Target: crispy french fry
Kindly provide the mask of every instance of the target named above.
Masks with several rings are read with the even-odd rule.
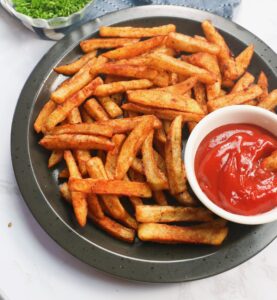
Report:
[[[235,84],[232,89],[230,93],[233,93],[245,90],[247,88],[253,83],[255,79],[253,75],[248,72],[245,72],[245,73]]]
[[[140,224],[138,230],[138,236],[140,240],[145,241],[161,243],[168,243],[172,244],[181,243],[204,244],[213,245],[218,246],[222,244],[228,233],[228,228],[218,228],[214,227],[208,228],[197,228],[197,226],[184,227],[171,225],[151,223],[145,224]]]
[[[269,156],[264,159],[262,163],[263,168],[268,169],[266,170],[275,171],[276,173],[277,169],[277,150],[275,151]]]
[[[213,220],[212,213],[208,209],[204,208],[181,207],[169,206],[147,205],[141,205],[136,207],[136,219],[141,223],[167,223],[184,221],[189,222],[207,222]]]
[[[62,184],[59,187],[60,193],[63,198],[69,203],[71,204],[72,202],[72,198],[71,194],[69,190],[68,183],[66,182]]]
[[[115,82],[128,80],[130,79],[127,77],[115,75],[108,74],[108,76],[107,74],[104,81],[105,83],[106,84]],[[104,67],[106,65],[105,63]]]
[[[89,124],[94,122],[94,121],[91,117],[86,111],[83,107],[80,107],[79,109],[80,111],[83,123],[87,123]]]
[[[80,58],[73,62],[68,64],[59,66],[54,68],[54,71],[60,74],[67,75],[73,75],[79,71],[85,64],[93,58],[96,57],[97,51],[92,51],[80,57]]]
[[[171,122],[168,120],[163,120],[162,122],[164,130],[166,134],[167,136],[171,125]],[[178,116],[176,115],[173,119]]]
[[[131,91],[127,92],[128,101],[137,104],[158,108],[166,108],[174,110],[179,110],[184,112],[188,112],[202,114],[204,113],[202,109],[199,105],[194,99],[190,98],[177,94],[173,94],[169,92],[158,90],[140,90],[138,91]]]
[[[182,142],[182,117],[178,116],[172,121],[169,131],[165,148],[165,159],[168,179],[170,192],[174,195],[182,192],[186,190],[186,186],[185,173],[183,164],[181,156],[182,154],[181,144]]]
[[[48,163],[48,168],[51,168],[57,164],[61,161],[62,161],[63,157],[64,154],[62,150],[53,150],[49,158]]]
[[[69,181],[69,186],[70,190],[75,191],[79,191],[85,193],[92,193],[104,195],[107,194],[120,195],[131,196],[135,196],[143,198],[150,198],[152,195],[151,189],[147,183],[137,182],[127,182],[123,180],[114,180],[94,179],[88,178],[90,179],[85,179],[71,178]]]
[[[120,106],[122,105],[123,95],[122,93],[115,93],[117,94],[110,95],[110,96],[115,103]]]
[[[91,82],[75,94],[68,98],[65,102],[60,105],[50,114],[45,123],[46,130],[50,131],[51,130],[59,123],[63,121],[67,117],[71,110],[75,108],[75,107],[79,107],[86,99],[92,95],[94,91],[97,86],[103,83],[102,78],[98,77]]]
[[[157,36],[166,35],[172,32],[176,31],[176,26],[172,24],[167,24],[169,25],[165,25],[156,27],[148,27],[150,28],[144,27],[108,27],[104,26],[100,27],[99,32],[100,36],[105,37],[118,37],[135,38],[150,37]]]
[[[202,83],[198,82],[199,83],[196,83],[193,89],[194,93],[195,99],[197,102],[201,107],[205,114],[206,113],[208,112],[207,107],[207,99],[205,91],[205,87]]]
[[[102,209],[98,199],[97,195],[93,194],[88,194],[87,196],[87,200],[88,210],[92,216],[93,216],[98,219],[106,218],[105,217],[105,216]]]
[[[254,53],[254,46],[255,45],[251,44],[238,55],[235,60],[237,69],[237,76],[235,79],[239,78],[246,70],[248,67],[251,61],[252,57]]]
[[[80,46],[83,52],[87,53],[97,49],[107,49],[116,48],[133,44],[138,43],[139,39],[119,38],[104,39],[102,39],[96,38],[92,39],[81,41]]]
[[[87,170],[86,165],[87,161],[91,158],[90,152],[87,150],[75,150],[74,153],[74,155],[77,161],[80,172],[82,176],[86,176],[87,174]]]
[[[106,112],[96,99],[92,98],[91,98],[85,102],[84,107],[87,113],[94,119],[98,121],[104,121],[109,119],[109,118]]]
[[[221,48],[216,44],[203,40],[186,35],[180,33],[172,32],[168,34],[168,38],[166,42],[166,45],[175,49],[179,51],[192,52],[192,53],[197,52],[204,52],[216,55],[220,52]]]
[[[161,143],[165,143],[166,141],[166,135],[164,130],[163,127],[162,128],[156,129],[154,133],[154,138],[161,142]]]
[[[95,135],[99,135],[108,137],[112,137],[113,133],[113,129],[111,126],[95,123],[85,124],[87,123],[83,123],[79,124],[68,124],[55,127],[52,131],[48,133],[52,135],[65,134],[78,134]]]
[[[182,121],[185,122],[192,121],[199,122],[204,116],[204,115],[193,113],[188,112],[184,112],[168,109],[162,109],[150,107],[145,106],[132,103],[127,103],[121,106],[123,110],[132,111],[145,114],[146,115],[154,115],[158,118],[165,120],[172,120],[179,115],[182,116]]]
[[[259,75],[257,83],[263,91],[263,93],[257,98],[260,103],[268,94],[268,81],[267,77],[263,71],[261,71],[261,73]]]
[[[98,99],[100,103],[104,108],[108,114],[111,118],[115,118],[120,116],[124,113],[123,112],[121,109],[115,102],[111,97],[107,96],[103,97],[99,97]]]
[[[70,124],[77,124],[82,123],[81,115],[78,107],[75,107],[75,108],[71,110],[67,117],[67,122]]]
[[[175,195],[174,195],[177,201],[181,204],[185,206],[197,206],[199,205],[199,201],[195,200],[197,199],[192,198],[192,196],[187,192],[189,191],[185,191],[179,194]]]
[[[102,137],[89,135],[65,134],[61,134],[59,135],[48,135],[44,137],[40,140],[39,144],[45,148],[51,150],[77,149],[82,150],[90,150],[94,149],[105,150],[109,150],[113,149],[114,145],[109,139]]]
[[[158,167],[165,175],[166,173],[166,166],[164,158],[154,149],[154,157],[156,161]]]
[[[165,36],[158,36],[150,39],[138,42],[134,44],[129,45],[113,50],[107,52],[102,55],[105,57],[111,59],[124,59],[134,57],[140,55],[149,51],[163,44],[165,40]]]
[[[197,76],[198,80],[205,83],[210,84],[215,82],[217,77],[213,74],[204,69],[195,66],[170,56],[163,54],[151,54],[150,56],[151,58],[150,65],[156,68],[160,68],[165,70],[167,71],[174,72],[178,74],[189,76]]]
[[[153,191],[153,197],[156,203],[160,206],[167,206],[168,204],[168,202],[165,195],[163,191],[159,190],[161,191]]]
[[[171,72],[170,75],[170,85],[177,85],[175,84],[179,83],[179,77],[177,73]]]
[[[142,155],[144,171],[147,179],[147,181],[152,189],[153,190],[159,190],[168,189],[168,182],[166,177],[164,173],[163,174],[159,168],[158,168],[154,155],[154,150],[152,145],[153,143],[153,138],[154,134],[153,130],[152,130],[144,141],[144,142],[142,146]]]
[[[141,89],[145,89],[150,87],[154,84],[152,82],[146,79],[142,79],[138,80],[134,80],[117,82],[116,82],[108,84],[104,84],[100,86],[94,91],[94,95],[97,96],[103,97],[104,96],[108,96],[114,94],[125,92],[129,90]]]
[[[131,168],[137,172],[144,175],[144,168],[142,160],[136,157],[135,157],[132,163]]]
[[[225,96],[221,97],[208,101],[208,106],[209,110],[215,110],[222,107],[231,105],[242,104],[250,100],[254,99],[262,94],[262,89],[257,85],[253,85],[248,88],[242,91],[232,93]]]
[[[63,178],[69,178],[69,172],[67,167],[63,169],[59,172],[58,177],[58,178],[62,179]]]
[[[40,133],[43,129],[45,123],[47,119],[56,108],[56,106],[57,106],[55,102],[51,100],[49,100],[43,107],[40,112],[34,124],[34,128],[37,133]]]
[[[258,106],[269,110],[273,110],[277,105],[277,89],[276,89],[272,91],[258,104]]]
[[[136,208],[137,205],[143,205],[143,202],[141,198],[134,196],[130,196],[129,199],[133,207]],[[124,176],[124,180],[126,181],[130,181],[130,180],[127,174]]]
[[[120,152],[118,158],[115,175],[115,179],[122,179],[127,172],[133,161],[137,153],[140,149],[144,141],[154,126],[154,119],[153,115],[143,119],[131,132],[123,144]]]
[[[173,94],[178,94],[183,95],[187,92],[193,88],[193,87],[197,82],[197,77],[191,77],[187,79],[186,80],[181,82],[174,85],[173,85],[163,88],[158,89],[160,90],[172,93]],[[174,74],[176,73],[171,73]]]
[[[208,41],[207,40],[204,36],[194,35],[194,38],[204,41]]]

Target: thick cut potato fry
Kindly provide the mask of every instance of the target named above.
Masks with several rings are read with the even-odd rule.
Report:
[[[173,48],[178,51],[182,51],[194,53],[195,52],[204,52],[216,55],[219,54],[219,53],[221,49],[217,44],[211,43],[207,41],[198,39],[190,36],[179,33],[173,32],[171,32],[168,36],[166,43],[167,46]]]
[[[103,97],[104,96],[108,96],[114,94],[121,93],[125,92],[129,90],[144,89],[151,87],[153,83],[147,79],[142,79],[138,80],[134,80],[117,82],[116,82],[108,84],[104,84],[100,86],[94,91],[94,95],[97,96]]]
[[[150,39],[138,42],[134,44],[129,45],[113,50],[104,53],[103,56],[110,59],[124,59],[134,57],[140,55],[149,51],[157,47],[162,45],[165,41],[165,37],[163,36],[158,36]]]
[[[228,233],[228,228],[218,228],[214,227],[208,228],[197,228],[197,226],[184,227],[162,224],[150,223],[145,224],[140,224],[138,230],[138,236],[140,240],[145,241],[161,243],[165,243],[174,244],[179,243],[202,244],[213,245],[218,246],[222,244]]]
[[[201,107],[205,114],[208,112],[207,107],[207,99],[205,91],[205,87],[201,82],[197,82],[199,83],[196,83],[193,89],[194,93],[195,99],[197,102]]]
[[[133,103],[142,105],[147,106],[159,108],[166,108],[174,110],[179,110],[184,112],[188,112],[202,114],[204,113],[201,107],[194,99],[184,96],[177,94],[173,94],[169,92],[158,90],[142,90],[138,91],[131,91],[127,92],[128,101]]]
[[[154,151],[154,156],[159,169],[165,174],[166,174],[166,166],[164,158],[155,150]]]
[[[198,80],[205,83],[210,84],[216,82],[216,76],[213,74],[204,69],[200,68],[188,63],[172,57],[162,54],[151,54],[150,56],[151,58],[150,65],[156,68],[160,68],[165,70],[168,71],[187,76],[197,76]]]
[[[108,137],[112,137],[113,133],[113,130],[111,126],[94,123],[89,124],[83,123],[79,124],[68,124],[55,127],[54,129],[49,132],[49,134],[53,135],[62,134],[78,134],[95,135],[99,135]]]
[[[167,24],[169,25],[166,25],[155,27],[108,27],[104,26],[100,27],[99,32],[100,36],[105,37],[117,37],[136,38],[151,37],[156,36],[167,35],[171,32],[175,32],[177,27],[173,24]]]
[[[87,200],[88,210],[92,216],[93,216],[98,219],[106,218],[105,217],[105,216],[98,199],[97,195],[93,194],[88,194],[87,196]]]
[[[97,49],[107,49],[116,48],[133,44],[138,42],[140,40],[139,39],[119,38],[103,39],[95,38],[93,39],[85,40],[80,42],[80,46],[83,52],[87,53]]]
[[[250,64],[252,57],[254,53],[254,46],[255,45],[251,44],[237,56],[235,60],[238,74],[237,73],[237,78],[234,79],[236,79],[240,77],[246,70]]]
[[[67,75],[73,75],[79,71],[85,64],[93,58],[96,57],[97,51],[92,51],[88,53],[80,57],[80,58],[73,62],[66,65],[62,65],[54,68],[54,71],[60,74]]]
[[[88,100],[85,102],[84,107],[88,114],[94,119],[98,121],[104,121],[109,119],[109,117],[106,112],[96,99],[92,98]]]
[[[167,136],[171,125],[171,122],[168,120],[163,120],[162,122],[164,130],[166,134]],[[178,116],[176,115],[173,119]]]
[[[72,204],[72,198],[71,194],[69,190],[68,183],[66,182],[62,184],[59,187],[60,193],[63,198],[69,203]]]
[[[175,195],[174,195],[177,201],[181,204],[185,206],[199,206],[200,203],[187,192],[189,191],[185,191],[179,194]]]
[[[172,120],[179,115],[182,116],[182,121],[184,122],[193,121],[198,122],[204,117],[204,113],[203,115],[194,113],[184,112],[168,109],[164,109],[149,107],[132,103],[127,103],[121,106],[123,110],[132,111],[145,114],[146,115],[154,115],[158,118],[165,120]]]
[[[274,151],[271,155],[267,157],[263,160],[262,165],[265,169],[272,171],[277,171],[277,150],[275,151]]]
[[[245,90],[247,88],[254,82],[255,78],[253,75],[248,72],[245,72],[245,73],[235,84],[232,89],[230,93],[233,93]]]
[[[134,208],[135,209],[137,205],[143,205],[143,202],[141,198],[134,196],[130,196],[129,199],[131,203]],[[124,180],[128,182],[130,181],[130,180],[127,174],[124,176]]]
[[[131,132],[123,144],[120,152],[118,158],[115,177],[117,179],[122,179],[127,172],[141,147],[144,141],[154,126],[154,119],[153,115],[143,119]]]
[[[75,108],[71,110],[67,117],[67,122],[70,124],[77,124],[82,123],[81,115],[78,107],[75,107]]]
[[[172,121],[169,131],[165,148],[165,159],[168,179],[169,183],[169,187],[171,194],[175,195],[180,193],[186,190],[186,183],[184,167],[181,155],[182,155],[182,148],[181,150],[182,142],[182,117],[178,116]]]
[[[51,168],[57,164],[61,161],[62,161],[63,157],[64,154],[62,150],[53,150],[49,158],[48,163],[48,168]]]
[[[80,107],[79,109],[80,111],[83,123],[87,123],[90,124],[94,122],[94,121],[91,117],[86,111],[83,107]]]
[[[153,145],[153,138],[154,134],[153,130],[152,130],[147,137],[144,142],[142,146],[142,157],[144,170],[147,180],[147,181],[152,189],[153,190],[159,190],[168,189],[168,182],[166,177],[161,171],[158,167],[155,159]]]
[[[46,130],[50,131],[52,129],[59,123],[66,119],[68,115],[75,107],[79,107],[86,99],[92,95],[94,91],[97,86],[102,84],[103,83],[102,78],[98,77],[91,82],[75,94],[68,98],[65,102],[60,105],[50,114],[45,123]]]
[[[86,165],[87,161],[91,158],[90,152],[87,150],[75,150],[74,153],[75,158],[76,158],[81,175],[85,177],[86,175],[87,177],[87,170]]]
[[[123,112],[121,109],[115,102],[111,97],[107,96],[103,97],[99,97],[98,99],[100,103],[104,108],[105,110],[111,118],[115,118],[120,116],[124,113]]]
[[[165,143],[166,141],[166,135],[164,129],[162,128],[164,127],[160,128],[156,130],[155,129],[154,138],[156,139],[162,143]]]
[[[162,191],[153,191],[153,197],[156,203],[160,206],[166,206],[168,205],[168,201],[167,200],[164,192]]]
[[[174,85],[173,85],[163,88],[158,89],[160,90],[172,93],[173,94],[178,94],[183,95],[187,92],[193,88],[193,87],[197,82],[197,77],[191,77],[187,79],[186,80],[181,82]],[[176,73],[171,73],[174,74]]]
[[[55,102],[51,100],[49,100],[43,107],[38,116],[34,124],[34,128],[37,133],[40,133],[43,129],[44,126],[47,119],[56,108],[56,106],[57,106]]]
[[[113,131],[114,134],[125,133],[131,131],[140,123],[144,120],[150,118],[147,116],[138,116],[136,117],[124,118],[111,120],[103,121],[99,121],[95,124],[99,124],[108,126],[112,127]],[[156,130],[157,129],[162,127],[161,121],[153,115],[152,117],[154,121],[153,126]]]
[[[260,103],[268,94],[268,81],[267,77],[263,71],[259,74],[259,76],[257,82],[257,83],[263,91],[263,93],[257,98]]]
[[[212,213],[208,209],[204,208],[181,207],[171,206],[146,205],[141,205],[136,207],[136,218],[138,222],[145,223],[165,223],[185,221],[188,222],[207,222],[213,220]]]
[[[139,173],[143,175],[145,174],[144,169],[143,163],[142,160],[136,157],[135,157],[132,163],[131,168],[137,172],[138,173]]]
[[[222,107],[231,105],[242,104],[250,100],[254,99],[262,94],[262,89],[257,85],[253,85],[248,88],[242,91],[237,92],[221,97],[208,101],[208,106],[209,110],[215,110]]]
[[[131,196],[135,196],[143,198],[150,198],[152,195],[151,189],[147,183],[137,182],[127,182],[123,180],[112,180],[94,179],[88,178],[90,179],[83,179],[71,178],[69,181],[69,186],[70,190],[75,191],[79,191],[85,193],[92,193],[104,195],[107,194],[120,195]]]
[[[70,177],[75,178],[82,178],[76,162],[73,155],[72,155],[71,151],[67,150],[65,151],[64,152],[64,158],[66,162],[67,168],[68,168]]]
[[[102,137],[89,135],[65,134],[59,135],[48,135],[40,140],[39,144],[45,148],[51,150],[60,150],[69,149],[86,150],[98,149],[101,150],[109,150],[113,149],[114,145],[109,139]]]
[[[272,91],[258,104],[258,106],[269,110],[273,110],[277,105],[277,89],[276,89]]]

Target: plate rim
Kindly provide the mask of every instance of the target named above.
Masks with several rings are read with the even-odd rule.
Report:
[[[256,250],[251,249],[249,254],[239,258],[235,261],[230,259],[232,247],[226,248],[222,246],[220,254],[216,252],[206,257],[181,261],[164,262],[160,261],[148,261],[127,257],[96,246],[89,243],[65,223],[47,203],[34,175],[30,160],[28,131],[30,124],[30,117],[33,106],[37,100],[37,95],[44,84],[39,80],[40,76],[45,79],[45,75],[54,66],[56,60],[60,60],[65,54],[74,48],[79,41],[98,31],[100,25],[110,25],[130,20],[135,20],[152,17],[161,17],[187,19],[200,22],[205,19],[211,19],[215,26],[238,37],[242,36],[248,41],[255,39],[258,47],[263,47],[272,58],[271,62],[277,61],[277,55],[263,41],[247,30],[235,23],[213,14],[200,10],[186,7],[170,5],[148,5],[134,7],[110,13],[90,21],[71,32],[58,42],[43,56],[29,76],[20,94],[13,118],[11,136],[11,150],[12,162],[16,180],[23,198],[35,219],[48,235],[73,256],[97,269],[125,279],[148,282],[182,282],[200,279],[216,275],[236,267],[260,252],[276,238],[274,234]],[[237,247],[252,243],[253,233],[236,243]],[[199,269],[199,274],[191,276],[185,272],[193,267]],[[263,231],[269,226],[277,226],[277,222],[258,227],[261,237]],[[201,271],[202,263],[210,265],[209,271]],[[270,67],[277,78],[277,65]],[[22,119],[22,111],[27,111],[28,118]],[[41,198],[34,201],[33,197]],[[218,264],[218,258],[223,264]],[[35,91],[30,94],[30,89]],[[62,238],[58,237],[62,233]]]

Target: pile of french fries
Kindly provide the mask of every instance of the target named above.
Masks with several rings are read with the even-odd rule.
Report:
[[[80,226],[85,226],[88,218],[95,224],[114,237],[130,243],[135,240],[136,234],[140,240],[161,243],[187,243],[220,245],[228,234],[226,221],[215,217],[210,211],[202,206],[188,191],[185,168],[182,159],[182,132],[184,126],[188,126],[189,132],[209,112],[228,105],[239,104],[257,105],[266,109],[273,110],[277,103],[277,90],[268,93],[268,84],[266,75],[261,71],[256,85],[254,76],[247,72],[254,50],[253,45],[249,46],[236,57],[234,57],[224,39],[209,21],[203,21],[202,26],[205,36],[188,36],[176,32],[176,27],[172,24],[149,28],[119,27],[100,27],[100,37],[83,41],[79,44],[85,55],[70,64],[58,66],[54,69],[57,73],[69,76],[51,95],[50,99],[41,110],[34,124],[35,131],[44,135],[39,144],[52,152],[47,165],[51,168],[64,160],[67,166],[59,173],[59,178],[64,181],[60,186],[60,191],[63,198],[72,205],[76,218]],[[122,197],[127,198],[133,207],[132,211],[126,209]]]

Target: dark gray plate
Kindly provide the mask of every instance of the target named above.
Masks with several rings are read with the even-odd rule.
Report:
[[[198,10],[173,6],[146,6],[133,8],[110,14],[84,25],[71,33],[53,47],[41,60],[28,79],[21,93],[15,113],[13,122],[11,142],[13,165],[18,184],[25,200],[34,216],[40,224],[55,241],[77,258],[99,269],[115,275],[134,280],[153,282],[174,282],[198,279],[214,275],[234,267],[248,259],[263,249],[276,237],[277,227],[277,222],[260,226],[243,226],[232,224],[228,238],[221,247],[182,245],[160,245],[136,241],[132,246],[114,239],[89,223],[84,229],[80,229],[75,222],[72,210],[60,199],[57,181],[57,169],[50,173],[47,167],[48,153],[38,146],[39,137],[33,132],[33,123],[38,113],[61,78],[52,71],[53,67],[61,63],[65,63],[70,61],[80,54],[79,44],[80,40],[93,36],[97,36],[98,26],[115,24],[137,26],[156,26],[168,23],[176,23],[178,32],[183,32],[191,35],[196,34],[201,34],[200,22],[205,19],[211,19],[215,26],[219,28],[236,55],[249,43],[255,43],[255,53],[250,70],[256,76],[261,69],[268,75],[271,89],[276,87],[277,65],[276,54],[258,38],[239,26],[220,17]]]

